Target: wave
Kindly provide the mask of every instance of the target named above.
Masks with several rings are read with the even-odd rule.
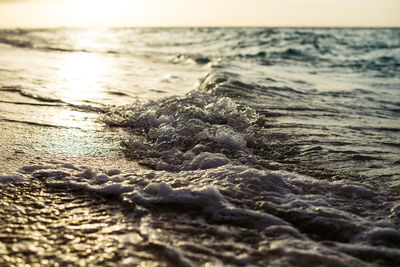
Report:
[[[9,45],[20,48],[33,48],[34,46],[31,42],[23,40],[8,39],[4,38],[0,38],[0,43],[4,44]]]
[[[53,32],[53,30],[24,30],[19,29],[15,30],[0,30],[0,44],[3,44],[18,48],[31,49],[39,50],[44,51],[69,52],[92,52],[87,49],[83,48],[75,48],[71,46],[68,46],[68,43],[62,43],[58,41],[58,44],[56,44],[57,33]]]
[[[201,65],[220,60],[235,60],[255,62],[262,66],[291,66],[295,63],[309,67],[319,67],[341,69],[346,70],[350,69],[357,72],[377,72],[376,76],[389,77],[396,77],[400,66],[397,51],[400,47],[396,38],[396,29],[383,29],[379,31],[368,29],[299,29],[245,28],[233,29],[211,28],[169,29],[133,29],[112,29],[106,30],[97,36],[99,42],[105,43],[102,38],[114,39],[123,37],[119,42],[117,46],[112,42],[103,47],[91,47],[78,44],[75,38],[79,37],[80,31],[67,29],[57,31],[53,30],[4,30],[0,31],[0,43],[20,48],[40,49],[44,51],[67,52],[89,52],[136,56],[140,54],[153,55],[161,52],[165,56],[174,56],[173,63],[185,62],[189,60]],[[165,31],[171,38],[163,38]],[[196,51],[194,55],[191,51]]]
[[[288,172],[260,170],[241,164],[226,163],[205,167],[201,164],[180,172],[172,172],[137,169],[125,171],[118,169],[94,169],[66,164],[43,166],[27,166],[22,168],[18,178],[0,177],[0,181],[11,182],[31,181],[37,179],[44,181],[47,186],[55,188],[69,188],[95,193],[109,198],[118,199],[122,205],[131,207],[131,211],[140,223],[139,233],[143,238],[171,248],[181,256],[181,260],[191,262],[193,254],[202,259],[206,257],[210,263],[221,262],[234,265],[244,265],[240,256],[233,254],[232,258],[225,258],[223,254],[231,249],[227,247],[221,252],[215,249],[215,244],[233,238],[235,243],[244,249],[241,255],[246,257],[246,264],[265,265],[285,264],[291,266],[318,264],[326,266],[360,266],[371,263],[395,266],[399,264],[400,249],[400,233],[395,226],[400,223],[398,215],[399,205],[390,201],[390,194],[369,188],[362,184],[341,180],[331,182],[318,180],[310,177]],[[195,244],[191,241],[199,232],[203,238]],[[170,224],[181,229],[176,233],[169,228]],[[165,240],[165,235],[170,240],[183,240],[173,243]],[[162,223],[166,215],[169,223]],[[212,160],[216,162],[216,153]],[[213,242],[207,242],[211,237]],[[368,206],[368,209],[359,208]],[[147,223],[153,221],[154,225]]]
[[[273,157],[273,153],[268,145],[263,142],[264,137],[262,127],[265,118],[257,115],[251,108],[241,109],[230,98],[218,98],[201,91],[193,91],[187,95],[179,97],[172,97],[146,103],[113,108],[107,113],[103,120],[109,125],[127,128],[133,133],[130,140],[126,143],[127,153],[130,157],[141,160],[140,163],[155,169],[173,171],[186,170],[202,166],[202,168],[210,168],[234,162],[244,162],[255,165],[264,163],[262,157],[258,158],[257,154]],[[284,153],[284,149],[278,150],[276,152]]]
[[[38,106],[47,107],[68,107],[79,110],[87,112],[106,113],[109,109],[104,105],[99,104],[88,101],[84,101],[89,104],[78,104],[70,103],[64,100],[58,98],[40,95],[23,88],[19,86],[0,86],[0,92],[10,92],[18,94],[23,97],[34,100],[38,102],[32,102],[10,101],[0,100],[0,102],[12,104],[17,105]],[[110,94],[114,94],[120,96],[124,95],[124,93],[111,91]],[[31,123],[29,122],[22,122],[25,123]]]
[[[356,166],[349,165],[346,149],[355,150],[353,160],[359,163],[368,148],[371,154],[379,152],[383,143],[391,143],[385,132],[398,133],[397,127],[366,127],[361,123],[356,115],[366,119],[378,117],[386,125],[392,121],[390,114],[384,114],[375,105],[381,105],[379,101],[379,93],[365,89],[357,89],[346,91],[329,91],[297,88],[290,87],[279,81],[266,78],[256,79],[248,79],[240,73],[215,69],[201,80],[197,89],[188,94],[164,99],[103,110],[104,120],[108,125],[125,128],[132,133],[131,138],[124,143],[126,155],[131,158],[139,160],[141,164],[153,169],[175,171],[187,170],[198,164],[208,165],[202,161],[210,161],[210,166],[231,163],[240,163],[259,168],[284,168],[325,179],[343,175],[354,180],[363,179],[354,169],[359,168],[358,173],[368,170],[371,164],[366,160]],[[386,155],[374,157],[374,168],[381,168],[383,174],[395,157],[392,151]],[[310,145],[320,145],[322,150],[309,155],[300,152]],[[352,101],[355,97],[363,99],[363,104],[355,107]],[[214,159],[210,154],[199,155],[204,152],[218,154]],[[368,139],[362,142],[354,136],[361,136]],[[377,137],[380,141],[369,140],[369,135]],[[347,144],[345,147],[337,144],[338,139]],[[327,99],[336,100],[330,105],[326,104]],[[193,160],[197,157],[200,163]]]
[[[305,92],[286,86],[279,86],[271,85],[277,81],[270,78],[265,78],[265,83],[250,82],[246,82],[244,77],[239,73],[224,71],[215,71],[208,74],[200,80],[199,90],[206,91],[217,96],[226,96],[240,102],[243,100],[247,101],[250,100],[256,100],[258,95],[261,97],[271,95],[292,98],[296,95],[305,95],[309,92]]]
[[[0,100],[1,103],[4,103],[17,105],[21,105],[38,106],[42,106],[51,107],[55,106],[54,104],[50,104],[36,103],[23,102],[9,101]]]
[[[35,94],[23,89],[18,86],[2,86],[0,89],[0,91],[8,92],[12,92],[17,93],[22,96],[42,102],[51,103],[66,103],[60,99],[43,96]]]
[[[13,39],[0,38],[0,43],[8,45],[19,48],[24,48],[40,50],[45,51],[67,52],[90,52],[89,50],[85,49],[76,49],[59,47],[55,47],[43,45],[39,45],[35,43],[30,41]],[[110,54],[113,51],[109,51]]]
[[[66,126],[55,125],[51,124],[41,123],[30,121],[17,120],[0,118],[0,121],[9,122],[14,123],[23,124],[40,127],[51,128],[64,128],[69,129],[73,128],[80,129],[79,127],[74,127],[70,126],[66,127]]]

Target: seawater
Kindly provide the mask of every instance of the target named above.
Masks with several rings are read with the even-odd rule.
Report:
[[[76,200],[106,198],[99,202],[108,215],[86,223],[94,229],[106,228],[95,237],[99,239],[109,234],[117,236],[116,241],[88,259],[78,249],[70,254],[72,264],[130,264],[189,265],[327,266],[400,265],[400,195],[400,149],[400,29],[294,29],[274,28],[70,29],[0,30],[0,66],[1,122],[9,126],[30,125],[48,132],[64,130],[64,136],[44,150],[38,149],[43,140],[29,148],[45,154],[63,154],[67,162],[44,163],[32,160],[17,172],[0,177],[6,203],[10,203],[8,192],[30,184],[35,194],[44,188],[58,197],[61,191]],[[130,169],[119,166],[82,166],[68,161],[68,156],[94,156],[100,157],[115,154],[138,163],[140,167]],[[46,249],[38,245],[30,250],[38,259],[61,264],[66,263],[54,251],[51,257],[44,256]],[[99,140],[82,144],[66,140],[74,128],[82,132],[82,139],[100,136]],[[4,239],[1,249],[8,255],[19,248]],[[88,214],[98,215],[94,204],[88,204]],[[105,251],[111,248],[115,257],[104,257]],[[114,228],[110,216],[118,217]],[[68,251],[68,244],[59,248]],[[89,242],[85,250],[94,246]]]

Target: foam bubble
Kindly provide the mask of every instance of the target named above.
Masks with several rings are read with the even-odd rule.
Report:
[[[117,198],[126,206],[134,208],[136,216],[141,216],[142,225],[153,239],[169,246],[158,231],[168,231],[160,221],[163,214],[178,217],[183,216],[188,223],[202,225],[193,229],[221,225],[227,229],[212,230],[212,235],[234,237],[242,231],[254,231],[265,238],[253,240],[258,252],[272,257],[269,264],[292,265],[299,263],[303,265],[318,264],[326,266],[338,266],[359,265],[366,260],[365,253],[370,250],[376,255],[375,262],[394,263],[400,245],[400,233],[396,227],[398,219],[391,214],[397,209],[395,202],[390,202],[386,196],[355,182],[323,181],[307,176],[285,171],[270,171],[257,169],[244,165],[234,164],[223,154],[205,152],[202,143],[192,148],[189,164],[186,169],[176,172],[151,170],[139,168],[127,171],[113,168],[109,170],[75,166],[69,164],[49,166],[28,166],[21,169],[28,173],[22,174],[31,179],[42,179],[48,186],[61,188],[68,187]],[[252,255],[258,255],[251,250],[249,243],[239,245],[245,246],[248,253],[242,257],[247,262],[252,262]],[[150,224],[145,226],[145,220],[156,220],[154,228]],[[202,249],[208,250],[210,245],[204,242]],[[232,260],[239,263],[241,257],[235,256]]]
[[[257,123],[259,116],[249,108],[242,108],[229,98],[215,97],[203,91],[193,91],[183,96],[177,97],[171,97],[145,103],[138,103],[122,107],[111,108],[103,120],[108,124],[121,126],[127,128],[131,134],[130,139],[126,142],[127,154],[134,159],[139,159],[141,163],[156,170],[162,170],[177,171],[185,169],[204,168],[211,168],[234,162],[241,162],[245,161],[249,164],[255,165],[264,162],[263,157],[257,156],[254,152],[273,155],[265,146],[264,138],[264,132]],[[200,152],[212,153],[197,157]]]
[[[216,168],[230,163],[229,159],[223,154],[221,153],[216,153],[204,152],[194,157],[192,161],[189,164],[189,169],[195,170],[196,169],[205,169]]]

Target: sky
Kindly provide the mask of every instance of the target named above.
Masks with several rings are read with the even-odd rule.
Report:
[[[29,27],[101,27],[170,26],[299,26],[324,27],[328,26],[351,27],[400,27],[400,0],[0,0],[0,28]]]

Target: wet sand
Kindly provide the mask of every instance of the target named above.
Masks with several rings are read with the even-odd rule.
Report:
[[[130,246],[153,246],[141,237],[137,229],[138,220],[128,206],[125,211],[117,199],[108,199],[92,194],[66,188],[56,189],[47,187],[43,179],[38,178],[24,183],[7,183],[0,186],[0,266],[20,265],[41,266],[87,266],[91,264],[106,266],[120,266],[126,264],[138,264],[142,262],[157,262],[163,259],[158,254],[138,253],[132,256]],[[120,148],[120,141],[114,131],[97,131],[95,127],[103,127],[92,120],[92,129],[82,129],[78,127],[55,127],[39,125],[22,121],[11,122],[4,118],[0,123],[0,176],[18,175],[21,167],[28,165],[45,165],[69,163],[79,166],[109,169],[130,169],[139,168],[136,162],[125,160]],[[24,110],[23,113],[28,114],[34,110]],[[38,114],[33,113],[33,120]]]

